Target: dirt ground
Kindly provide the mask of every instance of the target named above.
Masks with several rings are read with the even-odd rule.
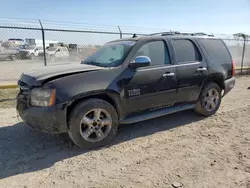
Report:
[[[65,141],[58,137],[40,133],[17,121],[15,109],[0,109],[0,187],[26,187],[67,187],[130,188],[150,188],[154,187],[161,188],[179,187],[190,188],[201,188],[205,187],[214,188],[250,188],[250,88],[250,77],[237,77],[237,83],[233,91],[224,98],[220,109],[216,115],[208,118],[203,118],[190,111],[183,112],[152,120],[120,127],[118,135],[111,146],[95,151],[85,151],[74,146],[72,147]]]

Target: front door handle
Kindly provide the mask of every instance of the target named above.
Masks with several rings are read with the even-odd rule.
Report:
[[[163,74],[163,77],[170,77],[175,75],[175,73],[167,73]]]
[[[205,67],[201,67],[196,70],[198,71],[206,71],[208,69]]]

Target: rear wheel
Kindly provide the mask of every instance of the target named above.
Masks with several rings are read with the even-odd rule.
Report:
[[[197,102],[196,103],[195,111],[199,114],[205,116],[209,116],[215,114],[219,108],[221,103],[221,88],[215,83],[209,83],[204,86],[200,96]]]
[[[70,115],[69,120],[69,135],[73,142],[78,146],[82,148],[92,149],[101,147],[110,143],[113,138],[116,134],[118,127],[118,117],[116,111],[112,105],[105,101],[100,99],[89,99],[75,106]]]

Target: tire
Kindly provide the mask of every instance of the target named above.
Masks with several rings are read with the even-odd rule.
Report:
[[[35,55],[33,53],[30,55],[30,59],[33,60],[35,59]]]
[[[55,55],[51,55],[49,58],[49,59],[51,63],[55,63],[55,58],[56,60]]]
[[[99,99],[89,99],[82,102],[75,106],[71,112],[69,116],[69,128],[68,132],[71,139],[78,147],[88,149],[96,149],[106,145],[110,143],[116,134],[118,127],[118,116],[116,111],[114,107],[109,103],[103,100]],[[104,119],[106,119],[109,124],[105,125]],[[90,123],[84,123],[86,122],[92,122]],[[99,134],[101,130],[102,134]]]
[[[199,114],[203,116],[210,116],[216,113],[220,106],[221,102],[221,97],[222,99],[221,92],[221,88],[216,83],[212,82],[208,83],[203,87],[203,88],[199,98],[196,103],[195,111]]]
[[[16,55],[12,55],[11,58],[12,61],[18,60],[17,59]]]

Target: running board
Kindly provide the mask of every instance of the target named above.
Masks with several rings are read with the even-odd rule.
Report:
[[[134,115],[131,115],[127,116],[120,120],[120,124],[130,124],[147,120],[159,117],[170,114],[178,112],[185,110],[192,109],[195,107],[195,104],[187,104],[185,105],[179,105],[177,106],[160,109],[147,112]]]

